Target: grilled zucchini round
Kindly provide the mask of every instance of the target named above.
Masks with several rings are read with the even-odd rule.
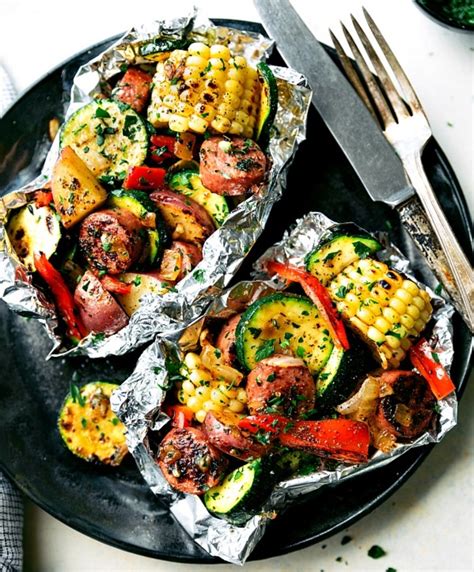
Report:
[[[58,425],[61,436],[67,448],[75,455],[89,462],[99,462],[111,466],[119,466],[128,451],[125,436],[125,426],[115,415],[110,406],[110,397],[113,391],[118,385],[106,382],[96,381],[86,384],[80,388],[72,383],[70,392],[66,398],[59,414]]]

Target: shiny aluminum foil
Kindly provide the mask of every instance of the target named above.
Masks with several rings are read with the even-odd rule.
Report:
[[[298,147],[305,137],[306,120],[311,94],[302,75],[290,69],[271,66],[278,83],[278,109],[267,152],[271,158],[271,169],[267,184],[260,194],[250,196],[233,209],[224,223],[204,244],[203,259],[196,268],[171,291],[163,296],[149,296],[132,316],[128,325],[116,334],[105,338],[92,334],[82,340],[78,346],[68,350],[56,330],[58,322],[53,304],[35,287],[11,248],[5,228],[9,211],[26,204],[30,193],[42,187],[49,177],[59,152],[59,134],[55,140],[47,157],[41,175],[23,188],[13,192],[0,199],[0,296],[14,311],[42,321],[55,345],[49,356],[84,355],[95,358],[123,354],[153,339],[157,333],[165,335],[190,322],[200,315],[216,294],[228,284],[259,236],[264,227],[273,205],[280,197],[285,187],[287,170]],[[79,69],[74,80],[67,117],[108,87],[106,82],[121,70],[123,64],[154,63],[144,55],[151,43],[190,36],[195,41],[221,42],[228,45],[234,54],[242,54],[254,65],[269,55],[273,47],[273,41],[258,34],[214,25],[194,13],[172,20],[152,22],[133,28],[112,46]]]
[[[439,441],[456,424],[457,410],[456,396],[452,395],[439,402],[440,410],[437,426],[410,444],[399,444],[388,455],[377,451],[366,465],[348,465],[331,463],[329,469],[323,461],[320,469],[312,474],[283,481],[276,486],[258,515],[254,516],[243,526],[234,526],[209,514],[200,497],[178,493],[170,487],[154,460],[159,439],[155,433],[170,421],[159,409],[171,385],[165,363],[171,359],[180,359],[184,352],[196,346],[204,321],[209,318],[224,318],[242,310],[255,300],[284,287],[283,283],[266,275],[263,269],[266,260],[274,259],[303,267],[305,255],[315,248],[324,232],[335,223],[320,213],[310,213],[298,221],[292,231],[286,233],[282,241],[269,249],[255,264],[256,280],[238,283],[216,298],[202,317],[186,328],[180,328],[167,337],[159,337],[142,354],[133,373],[112,396],[112,407],[126,425],[128,446],[150,488],[162,502],[168,504],[170,511],[193,539],[210,554],[232,563],[243,564],[263,534],[267,523],[288,506],[292,499],[313,492],[322,486],[364,473],[389,462],[411,448]],[[452,307],[428,288],[434,308],[432,336],[429,340],[443,365],[449,370],[453,357],[452,329],[450,321],[453,311]],[[387,236],[381,234],[379,238],[385,247],[378,257],[416,281],[410,274],[411,264],[396,247],[388,242]]]

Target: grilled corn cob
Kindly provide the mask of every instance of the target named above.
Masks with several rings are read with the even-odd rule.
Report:
[[[173,50],[167,59],[158,63],[154,79],[150,105],[148,109],[148,120],[157,128],[169,128],[177,132],[191,131],[200,134],[209,131],[220,134],[231,134],[252,137],[255,130],[260,100],[261,89],[257,71],[248,65],[245,57],[232,55],[228,47],[218,44],[210,46],[197,42],[190,45],[187,50]]]
[[[203,364],[201,357],[195,353],[190,352],[185,356],[181,373],[185,379],[177,385],[177,396],[180,403],[186,405],[192,410],[197,421],[202,423],[208,411],[222,411],[227,409],[235,413],[242,413],[246,407],[247,397],[245,389],[237,387],[234,383],[222,380],[207,368]]]
[[[368,343],[384,369],[398,367],[412,344],[412,340],[417,338],[424,329],[432,314],[432,308],[429,294],[420,288],[413,282],[404,278],[384,263],[370,258],[365,258],[352,263],[333,278],[328,287],[331,298],[336,302],[337,309],[350,324]]]

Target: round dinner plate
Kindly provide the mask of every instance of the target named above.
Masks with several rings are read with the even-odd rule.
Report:
[[[138,354],[99,360],[78,358],[43,360],[51,344],[41,326],[14,314],[0,304],[0,352],[1,358],[0,465],[24,493],[43,509],[70,526],[96,539],[128,551],[168,560],[205,563],[218,562],[196,545],[148,489],[132,459],[114,470],[85,463],[74,457],[63,446],[56,427],[57,413],[72,380],[80,384],[99,379],[121,382],[132,370]],[[253,261],[299,217],[311,210],[319,210],[337,221],[351,220],[370,230],[390,229],[392,239],[403,249],[405,245],[396,216],[388,207],[371,201],[348,162],[315,110],[311,109],[308,122],[307,141],[302,145],[290,170],[287,193],[275,207],[264,232],[235,279],[247,277]],[[358,477],[323,488],[294,505],[270,524],[263,539],[252,554],[251,559],[266,558],[298,549],[323,539],[346,527],[388,498],[416,469],[431,450],[430,446],[411,450],[385,466]],[[17,188],[38,174],[49,147],[48,122],[53,117],[63,118],[73,77],[78,67],[105,49],[116,38],[112,38],[76,55],[41,79],[14,104],[0,121],[0,195]],[[472,238],[467,208],[454,173],[436,142],[430,141],[424,154],[425,170],[464,249],[468,251]],[[461,395],[466,380],[471,355],[470,334],[458,316],[454,315],[455,356],[451,373]],[[259,24],[229,20],[216,20],[217,24],[264,33]],[[275,53],[270,62],[283,66],[280,56]]]

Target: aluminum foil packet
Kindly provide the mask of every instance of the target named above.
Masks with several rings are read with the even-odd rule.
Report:
[[[210,554],[232,563],[243,564],[263,534],[268,523],[285,509],[293,499],[312,492],[323,486],[364,473],[387,463],[412,448],[439,441],[456,424],[457,410],[456,395],[451,395],[439,402],[439,416],[436,426],[409,444],[399,444],[389,453],[376,452],[367,464],[350,466],[333,462],[322,462],[319,471],[279,482],[274,488],[258,515],[251,517],[244,526],[235,526],[210,514],[199,496],[181,494],[170,487],[154,460],[159,439],[157,432],[169,422],[169,418],[160,410],[160,406],[173,385],[170,365],[196,346],[205,320],[227,317],[242,310],[255,300],[283,288],[284,284],[274,278],[270,279],[264,272],[265,262],[274,259],[304,268],[304,256],[316,247],[322,235],[335,223],[320,213],[310,213],[298,221],[293,229],[285,234],[284,238],[265,253],[255,264],[255,280],[238,283],[216,298],[202,317],[186,328],[181,328],[168,337],[159,337],[142,354],[133,373],[112,396],[112,407],[126,425],[128,445],[145,480],[160,500],[168,505],[170,511],[193,539]],[[428,287],[434,308],[432,333],[429,342],[448,371],[453,358],[452,328],[450,320],[454,309]],[[394,245],[389,243],[386,234],[379,237],[385,248],[377,256],[418,283],[410,274],[412,265]]]
[[[64,339],[57,332],[58,321],[54,306],[39,289],[33,285],[31,277],[19,261],[9,242],[6,227],[9,212],[26,204],[34,191],[41,188],[49,178],[59,153],[59,134],[55,139],[39,177],[19,190],[12,192],[0,199],[0,296],[13,311],[42,322],[54,344],[49,356],[84,355],[95,358],[123,354],[152,340],[157,333],[165,335],[194,320],[210,302],[230,281],[264,228],[272,207],[285,190],[287,170],[299,145],[305,138],[306,122],[311,96],[304,77],[292,69],[270,66],[277,80],[278,90],[278,107],[267,150],[271,163],[268,183],[261,193],[249,197],[232,210],[222,226],[213,233],[204,244],[202,260],[193,272],[180,281],[173,290],[162,296],[146,296],[141,306],[132,316],[127,326],[114,335],[107,337],[91,334],[74,347],[68,349]],[[200,41],[227,44],[235,55],[244,55],[252,65],[270,56],[274,42],[259,34],[214,25],[193,11],[190,15],[173,19],[151,22],[133,28],[109,48],[80,68],[75,76],[66,118],[101,93],[110,78],[119,73],[125,64],[153,63],[153,50],[170,42],[185,38]]]

